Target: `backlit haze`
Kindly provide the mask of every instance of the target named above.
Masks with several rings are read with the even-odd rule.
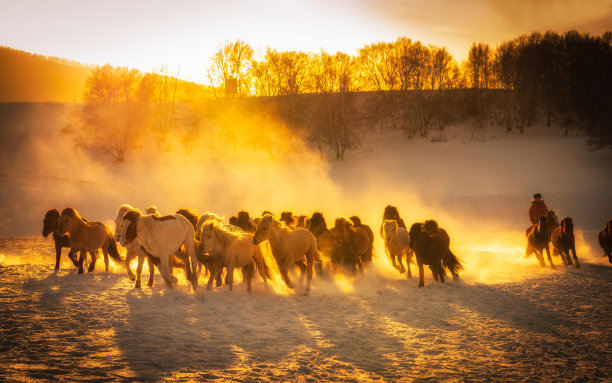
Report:
[[[89,1],[69,0],[47,1],[20,1],[0,0],[0,45],[45,55],[65,58],[89,64],[133,67],[148,72],[167,65],[169,71],[191,81],[206,83],[206,69],[209,59],[223,42],[241,39],[249,44],[258,52],[263,52],[267,46],[280,50],[297,50],[316,53],[322,49],[330,53],[340,51],[354,55],[360,47],[378,41],[392,41],[403,36],[429,44],[446,47],[459,62],[465,58],[472,43],[476,41],[494,45],[524,33],[549,30],[560,32],[570,29],[597,34],[603,33],[612,23],[612,3],[608,0],[582,1],[476,0],[460,1],[440,0],[426,1],[406,0],[344,0],[324,1],[320,0],[202,1],[189,0],[177,1],[146,0],[122,1]]]

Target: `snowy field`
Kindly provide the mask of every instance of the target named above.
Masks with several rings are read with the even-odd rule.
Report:
[[[43,134],[35,134],[40,118],[15,118],[17,130],[4,118],[0,198],[0,381],[60,380],[68,381],[394,381],[608,381],[612,373],[612,269],[597,243],[597,234],[612,213],[611,151],[589,151],[583,137],[561,136],[558,131],[542,129],[522,135],[491,131],[484,143],[467,140],[470,132],[457,128],[447,131],[448,141],[443,143],[404,139],[400,134],[369,135],[361,150],[349,153],[345,161],[327,160],[305,148],[279,161],[255,150],[226,156],[197,151],[188,155],[142,153],[120,166],[92,161],[59,132],[65,110],[47,107]],[[376,257],[373,266],[360,277],[314,278],[311,296],[305,297],[285,288],[277,278],[268,289],[256,282],[250,295],[242,283],[231,292],[224,288],[193,291],[178,270],[179,284],[173,291],[165,289],[158,273],[153,287],[134,288],[121,265],[106,274],[100,261],[94,274],[77,275],[64,253],[62,268],[55,273],[52,238],[41,238],[43,214],[50,208],[75,207],[83,216],[112,224],[117,207],[124,202],[143,208],[154,203],[165,214],[184,207],[230,215],[243,208],[257,215],[265,209],[309,215],[321,209],[330,223],[336,215],[358,215],[377,232],[385,204],[396,204],[407,225],[433,217],[451,234],[451,250],[462,259],[465,267],[460,280],[437,285],[426,271],[425,288],[417,289],[418,278],[408,279],[389,266],[379,237],[375,243]],[[524,259],[527,212],[533,192],[541,192],[549,207],[557,210],[558,217],[573,216],[581,269],[567,268],[555,257],[556,269],[540,268],[534,257]]]

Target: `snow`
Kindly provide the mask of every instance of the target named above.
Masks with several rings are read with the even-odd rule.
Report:
[[[121,167],[106,168],[88,159],[68,142],[60,143],[57,136],[31,137],[18,150],[23,161],[2,169],[0,240],[0,381],[56,380],[69,381],[231,381],[607,381],[612,373],[612,268],[598,246],[596,236],[612,213],[608,200],[612,194],[611,151],[589,151],[582,137],[560,135],[558,131],[541,129],[522,135],[492,131],[485,142],[469,142],[467,131],[460,127],[445,131],[449,141],[435,144],[423,139],[407,140],[400,133],[371,134],[366,145],[343,161],[320,159],[318,153],[298,153],[302,160],[270,161],[255,151],[242,158],[155,156],[146,153]],[[390,267],[377,234],[375,264],[360,277],[314,277],[310,297],[285,288],[277,276],[267,289],[258,281],[249,295],[244,284],[194,292],[180,270],[178,287],[168,291],[157,272],[154,286],[135,289],[120,264],[106,274],[100,261],[94,273],[77,275],[64,253],[61,270],[55,271],[52,239],[40,237],[42,217],[47,209],[74,205],[85,217],[112,223],[117,207],[124,202],[144,208],[155,203],[163,213],[186,207],[228,215],[244,208],[257,215],[264,209],[310,214],[320,208],[329,222],[336,216],[358,214],[377,233],[385,204],[396,204],[407,224],[434,217],[450,234],[452,250],[466,265],[460,280],[437,284],[426,269],[425,288],[417,288],[418,278],[407,279]],[[555,257],[556,269],[541,268],[534,257],[524,259],[528,207],[533,192],[541,192],[548,206],[557,210],[559,218],[573,216],[581,269],[567,268]]]

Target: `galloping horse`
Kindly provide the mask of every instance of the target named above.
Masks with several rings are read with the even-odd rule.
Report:
[[[449,250],[443,238],[436,234],[431,235],[424,230],[422,223],[414,223],[411,227],[409,232],[410,238],[410,247],[414,250],[416,257],[419,270],[419,287],[424,287],[424,276],[423,265],[429,265],[435,280],[440,279],[440,282],[444,283],[445,274],[442,265],[443,258],[448,254]],[[447,266],[451,272],[455,273],[462,267],[458,259],[454,256],[449,259]]]
[[[42,235],[46,238],[52,232],[56,251],[56,259],[55,270],[58,270],[60,267],[61,249],[65,247],[70,248],[70,241],[69,236],[60,236],[57,232],[57,230],[59,223],[60,212],[56,209],[50,209],[45,215],[43,222],[43,228]],[[68,256],[74,265],[78,267],[79,264],[74,251],[70,250]],[[93,261],[95,264],[96,255],[94,252],[90,252]],[[83,218],[84,221],[87,221]]]
[[[172,284],[178,281],[170,272],[169,267],[171,256],[184,245],[187,256],[191,258],[191,267],[188,259],[184,260],[187,277],[191,281],[193,288],[197,290],[197,276],[195,272],[197,265],[197,260],[195,249],[194,227],[185,217],[179,214],[161,217],[153,215],[143,215],[138,209],[133,209],[125,213],[119,226],[122,245],[126,247],[133,241],[138,239],[141,250],[138,254],[138,271],[142,271],[142,265],[145,255],[149,256],[158,267],[167,286],[172,288]],[[137,273],[137,280],[141,275]]]
[[[112,234],[108,228],[104,223],[96,221],[85,222],[74,208],[69,207],[62,210],[60,215],[57,233],[61,236],[68,234],[70,238],[70,246],[72,252],[80,252],[80,258],[78,262],[79,269],[78,274],[83,274],[83,265],[87,252],[96,252],[101,248],[104,254],[105,270],[109,272],[109,255],[118,262],[123,262],[118,252],[116,244]],[[94,270],[96,259],[94,258],[88,269],[89,273]]]
[[[410,266],[413,253],[410,247],[410,235],[405,227],[399,227],[397,221],[393,220],[384,220],[382,227],[383,238],[386,249],[391,258],[393,267],[402,273],[405,269],[402,263],[402,260],[405,256],[407,265],[407,275],[410,279],[412,275]],[[395,263],[397,258],[398,264]]]
[[[561,222],[560,227],[555,228],[551,236],[551,240],[554,249],[552,253],[559,253],[565,265],[572,265],[572,260],[569,253],[572,252],[576,267],[577,268],[581,267],[576,254],[575,243],[575,239],[573,231],[573,222],[571,217],[566,217]]]
[[[311,281],[313,272],[313,264],[317,255],[317,245],[315,237],[308,230],[300,228],[293,230],[281,226],[280,222],[270,215],[265,215],[260,222],[253,237],[253,243],[257,245],[267,240],[269,241],[273,255],[285,284],[290,288],[294,287],[288,275],[288,270],[291,265],[297,265],[301,271],[300,278],[298,283],[300,286],[306,273],[307,275],[307,283],[305,291],[305,295],[309,294]]]
[[[538,224],[531,226],[526,230],[527,244],[525,257],[529,257],[534,252],[541,266],[545,268],[545,262],[543,256],[543,250],[545,250],[552,268],[554,268],[550,252],[549,243],[550,235],[552,232],[549,228],[547,216],[542,215],[539,219]]]
[[[235,268],[242,269],[244,279],[247,283],[247,291],[251,292],[251,282],[253,271],[253,263],[256,267],[267,288],[267,279],[271,277],[271,273],[269,268],[266,264],[263,255],[259,246],[253,243],[253,235],[248,233],[240,232],[231,230],[215,221],[210,221],[203,225],[202,233],[200,238],[202,251],[206,252],[213,258],[210,278],[206,289],[210,289],[214,278],[223,267],[227,267],[227,283],[231,292],[233,285],[233,276]]]

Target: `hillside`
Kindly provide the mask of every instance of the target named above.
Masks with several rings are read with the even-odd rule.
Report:
[[[93,67],[66,60],[38,55],[5,47],[0,47],[0,102],[81,102],[86,79]]]

